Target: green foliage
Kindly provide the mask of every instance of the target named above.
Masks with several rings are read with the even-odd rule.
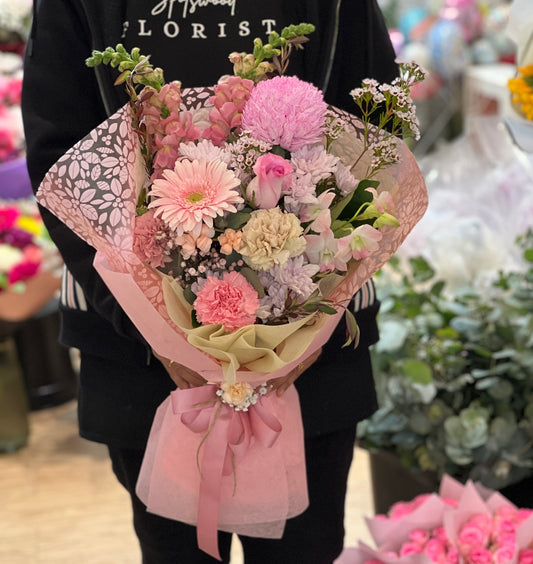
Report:
[[[149,56],[145,56],[140,53],[140,49],[136,47],[132,49],[131,53],[126,50],[122,44],[117,44],[116,48],[108,47],[103,51],[94,50],[91,56],[86,61],[87,67],[95,67],[101,64],[109,65],[114,68],[117,68],[120,73],[115,83],[116,85],[132,81],[135,84],[154,87],[158,92],[165,83],[162,70],[158,68],[154,69],[149,61]]]
[[[479,480],[489,487],[499,489],[533,473],[533,264],[525,271],[499,275],[499,280],[487,291],[463,290],[450,297],[443,282],[435,279],[435,272],[423,258],[415,258],[402,268],[396,259],[377,278],[378,291],[383,301],[379,320],[381,339],[372,351],[380,408],[372,417],[361,424],[359,431],[361,446],[371,450],[386,450],[396,454],[412,469],[435,471],[440,476],[447,473],[463,481],[470,479]],[[524,256],[533,258],[533,249],[528,249]]]

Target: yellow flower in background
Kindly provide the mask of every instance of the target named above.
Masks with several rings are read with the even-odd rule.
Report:
[[[21,229],[34,235],[38,236],[43,235],[43,225],[41,220],[32,217],[26,216],[19,216],[16,221],[16,225]]]
[[[508,81],[508,87],[512,95],[511,98],[512,102],[520,113],[521,113],[529,120],[533,120],[533,64],[518,68],[518,72],[517,77],[513,78]]]

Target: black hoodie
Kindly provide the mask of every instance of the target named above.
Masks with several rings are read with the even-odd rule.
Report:
[[[26,54],[22,103],[26,136],[28,168],[35,191],[51,165],[75,143],[127,101],[122,88],[113,85],[117,71],[105,66],[89,69],[83,63],[92,50],[123,42],[128,48],[139,45],[144,53],[152,53],[152,64],[164,67],[167,80],[180,79],[186,87],[199,76],[209,85],[220,75],[233,72],[230,64],[220,69],[228,44],[232,50],[251,51],[252,41],[258,32],[304,21],[314,23],[317,28],[303,52],[294,52],[289,72],[314,83],[325,92],[326,102],[353,112],[349,94],[366,76],[389,82],[398,72],[388,34],[375,0],[272,0],[260,5],[250,0],[153,0],[147,8],[144,0],[40,0]],[[83,437],[124,447],[143,447],[156,407],[174,386],[163,367],[151,355],[148,347],[91,265],[95,252],[45,209],[42,216],[69,269],[83,291],[83,308],[62,308],[62,343],[81,349],[80,426]],[[363,339],[357,352],[340,349],[344,335],[342,323],[316,364],[298,381],[306,435],[322,434],[348,426],[369,415],[376,407],[375,397],[367,346],[377,340],[376,316],[378,303],[357,313]],[[121,398],[120,390],[128,386],[127,400]],[[102,371],[94,368],[96,360],[101,361]]]

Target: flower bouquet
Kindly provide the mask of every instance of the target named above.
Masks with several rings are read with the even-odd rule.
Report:
[[[389,564],[393,562],[405,564],[417,563],[466,564],[516,563],[523,564],[530,562],[533,555],[533,510],[518,508],[497,492],[485,488],[471,481],[464,485],[444,475],[438,494],[426,494],[418,496],[411,501],[395,503],[386,515],[378,515],[372,519],[367,519],[367,524],[378,548],[373,548],[361,541],[357,547],[346,548],[334,564]]]
[[[152,512],[197,525],[200,548],[217,557],[216,529],[267,537],[281,537],[286,518],[301,513],[307,505],[301,421],[295,388],[278,398],[264,382],[286,375],[324,345],[345,309],[349,318],[350,340],[357,342],[357,326],[347,307],[353,295],[394,252],[424,212],[427,202],[424,182],[409,149],[394,135],[416,133],[416,123],[408,90],[412,82],[423,78],[417,66],[406,66],[393,85],[380,85],[369,79],[353,95],[364,121],[325,104],[321,93],[311,84],[283,75],[291,49],[300,47],[313,27],[303,23],[270,35],[267,46],[255,39],[254,54],[232,53],[235,75],[223,77],[215,87],[182,89],[180,82],[165,83],[162,73],[134,48],[130,54],[121,46],[94,53],[88,64],[109,64],[118,68],[131,102],[84,138],[52,167],[39,189],[38,200],[97,250],[94,266],[156,353],[202,374],[208,385],[175,391],[157,410],[136,492]],[[378,118],[378,127],[370,125],[371,118]]]

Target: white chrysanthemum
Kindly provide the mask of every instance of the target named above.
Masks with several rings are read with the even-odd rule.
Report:
[[[190,161],[203,159],[210,161],[218,160],[223,161],[227,166],[230,162],[232,156],[224,149],[220,147],[216,147],[210,140],[203,140],[197,143],[191,142],[180,144],[178,154],[183,157],[188,158]]]

